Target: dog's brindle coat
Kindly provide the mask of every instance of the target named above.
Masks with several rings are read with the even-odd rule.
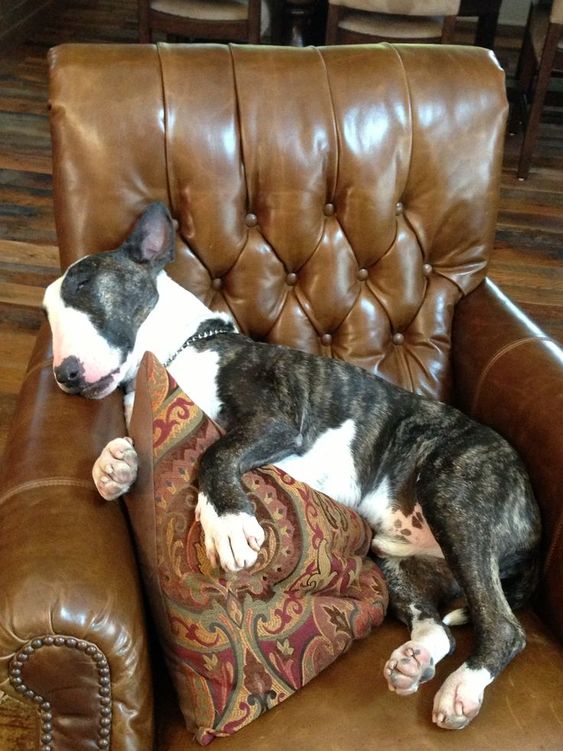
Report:
[[[174,227],[166,207],[153,203],[138,221],[130,237],[117,250],[82,258],[47,289],[44,302],[53,331],[54,373],[63,390],[99,399],[121,385],[126,388],[126,411],[130,410],[135,376],[144,351],[152,350],[168,367],[178,383],[227,433],[207,450],[201,461],[197,515],[204,529],[207,553],[212,561],[232,570],[253,564],[265,537],[239,479],[246,471],[272,462],[363,514],[374,530],[373,548],[387,577],[393,611],[410,629],[411,639],[394,651],[384,669],[390,689],[406,696],[433,677],[436,663],[455,648],[449,626],[466,621],[468,613],[476,630],[476,646],[470,658],[445,681],[435,698],[433,720],[443,728],[464,728],[479,711],[484,689],[526,644],[523,632],[511,609],[524,603],[533,589],[538,571],[539,516],[525,470],[512,448],[491,429],[477,424],[453,408],[397,388],[356,366],[283,347],[255,342],[237,332],[229,320],[210,311],[166,275],[162,268],[173,258]],[[126,491],[136,477],[136,455],[127,438],[109,443],[92,470],[96,486],[108,500]],[[467,606],[441,619],[438,606],[462,594]]]

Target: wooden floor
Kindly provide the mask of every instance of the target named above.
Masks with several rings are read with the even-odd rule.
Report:
[[[47,112],[47,74],[46,53],[49,47],[67,41],[96,42],[134,42],[136,37],[136,2],[132,0],[60,0],[36,30],[21,43],[9,50],[0,51],[0,451],[5,442],[8,423],[15,407],[15,400],[37,329],[41,322],[40,304],[43,287],[58,275],[56,236],[52,209],[50,145]],[[542,128],[530,178],[526,183],[519,183],[515,177],[515,165],[521,136],[507,138],[497,239],[490,274],[546,331],[561,341],[563,336],[563,116],[554,110]],[[520,40],[517,32],[510,30],[501,30],[497,38],[497,54],[509,75],[513,73]],[[468,35],[462,28],[459,39],[464,42]]]

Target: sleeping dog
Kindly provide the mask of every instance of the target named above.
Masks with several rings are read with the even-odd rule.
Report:
[[[44,304],[52,328],[55,378],[64,392],[99,399],[124,386],[126,417],[133,404],[135,377],[144,351],[151,350],[167,367],[181,388],[227,432],[205,452],[201,461],[196,516],[203,527],[207,554],[211,562],[232,571],[253,565],[265,537],[239,479],[244,472],[271,463],[344,504],[356,509],[374,529],[373,549],[387,578],[392,610],[409,628],[411,638],[393,652],[383,670],[391,691],[408,696],[433,677],[436,664],[455,648],[450,626],[472,619],[477,639],[472,656],[447,678],[434,699],[433,721],[443,728],[464,728],[479,712],[485,688],[526,644],[524,634],[510,607],[522,605],[532,592],[538,573],[539,515],[525,470],[513,449],[493,430],[475,423],[452,407],[412,394],[350,364],[280,346],[254,342],[237,331],[230,318],[212,312],[168,276],[163,268],[174,258],[175,223],[163,204],[150,204],[120,248],[80,259],[46,290]],[[100,494],[108,501],[124,493],[136,479],[137,459],[129,438],[117,438],[109,443],[94,465],[93,477]],[[442,619],[437,607],[461,595],[466,605]]]

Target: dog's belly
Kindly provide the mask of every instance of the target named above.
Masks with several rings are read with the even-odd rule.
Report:
[[[357,510],[368,522],[374,530],[374,537],[372,543],[372,550],[381,557],[407,557],[421,555],[443,558],[443,554],[425,518],[420,503],[409,504],[410,508],[404,509],[390,491],[388,479],[386,477],[376,489],[363,497]]]
[[[420,505],[416,504],[411,514],[405,514],[399,510],[390,510],[381,526],[376,530],[372,543],[372,550],[381,557],[406,557],[422,555],[443,558],[443,554],[423,515]]]
[[[374,530],[372,549],[380,556],[402,557],[420,555],[443,557],[442,552],[430,529],[419,504],[415,504],[413,510],[403,511],[389,492],[389,483],[384,479],[375,490],[362,497],[359,485],[357,472],[351,448],[356,428],[352,419],[345,421],[339,428],[326,430],[304,455],[290,455],[275,465],[299,481],[304,482],[342,504],[355,508],[368,522]]]

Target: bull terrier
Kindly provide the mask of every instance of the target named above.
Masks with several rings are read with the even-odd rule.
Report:
[[[145,351],[150,350],[164,363],[180,387],[227,432],[201,458],[196,516],[202,525],[208,558],[230,572],[253,565],[265,537],[239,479],[244,472],[271,463],[359,512],[374,530],[372,547],[387,578],[392,612],[409,627],[410,639],[392,653],[383,670],[390,690],[404,697],[434,676],[436,664],[455,649],[450,626],[472,620],[477,640],[471,656],[445,680],[434,699],[433,720],[440,728],[462,729],[479,713],[485,689],[525,645],[525,634],[511,610],[527,601],[537,581],[540,519],[526,472],[514,450],[494,431],[473,421],[454,408],[398,388],[356,366],[285,347],[255,342],[238,332],[230,318],[213,312],[169,277],[163,268],[174,259],[175,226],[166,206],[156,203],[146,208],[129,237],[117,249],[81,258],[45,290],[44,305],[53,333],[54,377],[63,391],[99,400],[119,387],[124,388],[126,417],[131,413],[136,372]],[[129,438],[118,437],[107,445],[93,467],[93,478],[101,496],[110,501],[128,490],[136,478],[137,456]],[[438,607],[462,595],[465,605],[442,618]]]

